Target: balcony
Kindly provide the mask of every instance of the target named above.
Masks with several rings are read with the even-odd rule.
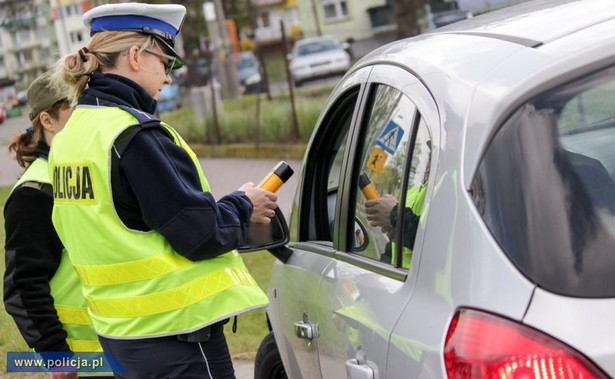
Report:
[[[37,22],[36,17],[27,17],[29,18],[11,19],[5,19],[0,26],[6,29],[16,29],[34,26],[36,26]]]

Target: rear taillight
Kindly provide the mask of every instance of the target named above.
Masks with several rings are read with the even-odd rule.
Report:
[[[462,310],[457,312],[450,325],[444,349],[444,359],[448,378],[487,378],[500,379],[517,378],[521,379],[538,378],[607,378],[598,368],[586,358],[571,348],[549,336],[527,326],[510,320],[486,313],[473,310]]]

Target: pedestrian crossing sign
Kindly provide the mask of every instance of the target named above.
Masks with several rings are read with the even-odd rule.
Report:
[[[391,120],[386,127],[376,142],[376,144],[389,154],[394,154],[402,139],[404,131],[398,124]]]
[[[366,164],[366,168],[373,171],[377,173],[381,172],[388,157],[388,154],[383,150],[377,147],[374,147],[370,155]]]

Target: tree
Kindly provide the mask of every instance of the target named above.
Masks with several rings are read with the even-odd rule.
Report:
[[[394,11],[396,20],[398,27],[398,37],[401,38],[411,37],[420,33],[419,20],[424,15],[423,7],[429,1],[425,0],[394,0]]]

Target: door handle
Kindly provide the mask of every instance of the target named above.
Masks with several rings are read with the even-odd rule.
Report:
[[[371,367],[366,364],[362,364],[356,359],[348,359],[345,364],[346,364],[347,378],[352,379],[375,379],[374,371]]]
[[[306,339],[311,340],[319,337],[318,323],[314,322],[309,322],[308,320],[307,313],[303,312],[303,321],[299,321],[294,323],[295,333],[298,338]]]
[[[299,321],[294,323],[295,332],[296,336],[300,338],[310,340],[319,337],[318,323],[310,322]]]
[[[372,367],[374,363],[368,362],[365,352],[364,352],[360,346],[359,349],[356,353],[356,359],[349,359],[345,361],[347,376],[348,379],[373,379],[377,378],[376,370]]]

